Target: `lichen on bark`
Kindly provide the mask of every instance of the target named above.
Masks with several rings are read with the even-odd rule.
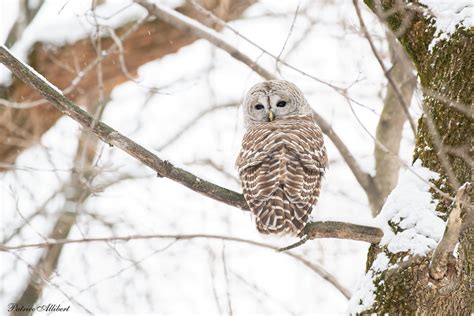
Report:
[[[439,41],[430,52],[428,48],[435,34],[434,17],[423,14],[421,10],[411,10],[405,1],[386,0],[376,1],[364,1],[375,13],[382,12],[388,15],[385,20],[387,25],[394,33],[398,33],[398,39],[408,53],[415,64],[423,93],[423,107],[424,115],[418,120],[414,160],[421,160],[422,166],[438,173],[439,177],[432,183],[447,195],[454,198],[456,189],[452,183],[457,182],[461,184],[473,180],[472,166],[474,127],[472,116],[474,87],[472,83],[473,69],[473,29],[467,29],[458,24],[455,32],[447,39]],[[367,269],[369,270],[378,254],[383,253],[388,256],[391,268],[374,275],[375,301],[363,314],[370,313],[385,314],[470,315],[473,308],[473,291],[472,287],[474,260],[473,248],[474,236],[474,228],[464,229],[461,235],[456,257],[451,255],[445,277],[438,281],[431,278],[428,269],[432,253],[422,256],[415,256],[405,253],[391,253],[384,247],[372,246],[368,253]],[[450,210],[452,201],[444,198],[433,190],[432,197],[437,206],[441,218],[445,219]],[[448,172],[442,164],[443,154],[457,180],[448,179]],[[401,228],[396,225],[390,225],[395,234]],[[408,1],[411,6],[420,6],[414,1]],[[407,26],[407,15],[412,16]],[[472,204],[473,197],[471,192],[470,200]],[[399,266],[393,269],[393,263]],[[405,9],[399,7],[402,3]],[[434,137],[433,131],[439,137]]]

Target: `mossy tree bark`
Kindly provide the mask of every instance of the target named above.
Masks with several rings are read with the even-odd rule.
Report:
[[[429,49],[436,32],[434,24],[436,17],[430,16],[427,9],[415,1],[404,2],[393,0],[374,1],[364,0],[372,11],[384,20],[406,50],[416,67],[423,92],[423,115],[418,122],[414,160],[420,159],[423,166],[440,174],[439,178],[433,180],[433,184],[450,196],[454,198],[458,184],[473,181],[472,162],[474,126],[472,116],[472,96],[474,91],[472,83],[473,65],[473,29],[466,29],[461,25],[457,25],[455,32]],[[383,251],[390,258],[390,264],[398,264],[397,268],[384,271],[374,280],[375,290],[375,302],[364,313],[370,313],[446,315],[469,315],[473,307],[472,287],[474,256],[473,252],[474,232],[471,219],[464,217],[465,225],[460,237],[457,257],[451,256],[445,276],[440,280],[433,279],[428,272],[432,253],[423,257],[411,255],[407,253],[391,253],[384,247],[372,247],[369,252],[367,266],[370,267],[377,253]],[[452,202],[433,192],[432,197],[443,220],[449,214]],[[395,233],[402,228],[394,227]],[[472,205],[472,192],[469,201]]]

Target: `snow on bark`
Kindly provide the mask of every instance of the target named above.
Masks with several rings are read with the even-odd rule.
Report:
[[[397,263],[389,264],[388,254],[404,253],[422,256],[435,249],[437,244],[442,237],[445,226],[445,222],[436,215],[436,203],[432,201],[430,190],[429,180],[437,177],[437,173],[421,166],[421,162],[416,162],[412,170],[408,170],[401,176],[398,184],[387,199],[380,213],[375,220],[385,233],[380,244],[386,251],[379,254],[366,274],[360,282],[355,293],[349,302],[349,313],[357,313],[366,310],[374,303],[376,287],[382,281],[381,274],[389,269],[398,267]]]
[[[429,51],[431,51],[436,44],[442,40],[448,40],[455,31],[457,25],[467,28],[474,27],[474,19],[472,15],[474,8],[474,2],[471,0],[441,1],[437,0],[421,0],[420,2],[428,7],[429,15],[434,15],[436,31],[433,39],[429,46]]]

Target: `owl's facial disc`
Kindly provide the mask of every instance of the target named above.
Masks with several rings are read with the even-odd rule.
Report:
[[[274,114],[271,109],[270,104],[270,99],[267,94],[263,92],[259,92],[249,96],[247,100],[247,114],[251,121],[256,122],[265,122],[270,121],[274,119]]]
[[[247,94],[244,102],[245,106],[244,115],[244,121],[247,127],[256,123],[267,122],[282,119],[292,115],[303,115],[308,114],[312,111],[301,91],[293,84],[289,82],[281,80],[271,80],[257,84],[251,88]]]

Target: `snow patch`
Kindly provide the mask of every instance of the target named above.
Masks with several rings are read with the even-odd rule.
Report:
[[[445,222],[436,215],[436,204],[432,202],[431,194],[429,191],[430,186],[428,180],[437,177],[437,173],[421,166],[421,162],[416,162],[411,171],[407,170],[400,178],[398,185],[389,196],[376,220],[384,232],[384,235],[380,245],[387,245],[387,249],[392,253],[405,252],[409,252],[415,255],[423,255],[435,248],[438,242],[441,238],[445,227]],[[389,221],[404,230],[395,234],[389,225]]]
[[[414,255],[423,255],[434,249],[441,238],[445,227],[445,222],[438,217],[435,210],[436,204],[432,202],[429,180],[435,178],[438,174],[421,166],[421,162],[417,161],[411,170],[407,170],[400,178],[396,187],[388,197],[380,213],[375,220],[384,233],[381,243],[382,246],[386,245],[390,253],[408,252]],[[375,299],[376,278],[381,272],[391,268],[396,268],[398,264],[389,265],[389,259],[385,253],[380,253],[358,285],[355,293],[349,303],[349,313],[359,313],[371,307]],[[399,227],[403,231],[395,233],[389,222]]]
[[[420,2],[428,7],[430,14],[434,15],[436,31],[433,39],[429,46],[430,53],[435,45],[442,40],[448,40],[450,36],[454,33],[457,25],[461,25],[467,28],[474,27],[474,20],[472,16],[474,7],[474,3],[470,0],[442,1],[436,0],[421,0]]]
[[[359,283],[357,287],[357,290],[351,298],[348,305],[348,312],[351,314],[355,314],[360,313],[370,308],[375,301],[375,291],[374,278],[378,273],[387,269],[389,265],[389,259],[385,253],[379,253],[368,272],[365,275]]]

